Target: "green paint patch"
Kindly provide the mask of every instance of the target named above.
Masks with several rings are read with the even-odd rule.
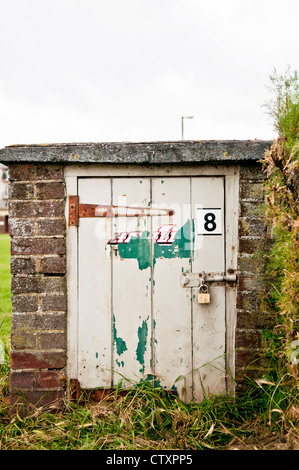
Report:
[[[151,258],[150,254],[151,250],[149,238],[149,232],[145,231],[141,237],[132,237],[128,244],[122,243],[118,245],[118,250],[120,258],[129,259],[137,259],[138,263],[139,270],[147,269],[151,264]]]
[[[124,367],[124,361],[120,361],[116,359],[116,361],[115,361],[118,366],[120,367]]]
[[[178,258],[185,258],[190,259],[192,254],[191,251],[191,239],[194,238],[194,222],[192,222],[192,231],[190,220],[188,220],[178,231],[172,245],[160,245],[154,242],[153,259],[153,266],[155,266],[157,259],[163,258],[167,259]],[[145,231],[141,237],[132,237],[129,243],[120,243],[118,246],[118,250],[120,258],[127,259],[136,259],[138,262],[138,266],[140,270],[146,269],[151,266],[151,242],[149,238],[149,232]]]
[[[170,245],[160,245],[156,243],[154,245],[154,263],[156,259],[163,258],[171,259],[172,258],[191,258],[191,225],[189,219],[178,231],[175,238],[174,242]]]
[[[117,331],[115,325],[115,316],[113,316],[113,339],[116,346],[116,351],[118,355],[120,355],[124,353],[127,349],[126,342],[121,338],[117,336]]]
[[[145,367],[144,362],[144,357],[146,349],[146,345],[148,332],[148,326],[146,322],[147,321],[143,321],[141,327],[138,327],[138,339],[139,339],[136,351],[136,355],[137,359],[142,366],[142,367],[139,372],[143,372]]]

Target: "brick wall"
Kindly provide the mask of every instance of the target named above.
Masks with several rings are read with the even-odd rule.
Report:
[[[274,326],[273,322],[274,318],[273,313],[267,301],[268,280],[263,274],[264,255],[269,249],[271,241],[262,215],[261,206],[264,200],[263,189],[263,183],[265,176],[262,171],[261,166],[257,164],[250,164],[240,167],[240,200],[239,223],[239,244],[237,306],[236,343],[236,376],[241,386],[243,377],[247,376],[253,379],[261,377],[266,371],[270,364],[265,354],[265,342],[262,332],[266,329],[270,329]]]
[[[65,198],[65,186],[63,176],[63,167],[59,165],[33,164],[9,164],[10,191],[9,198],[9,222],[11,238],[12,308],[11,353],[11,404],[23,403],[27,407],[29,403],[41,405],[51,402],[56,402],[64,396],[64,377],[63,370],[66,364],[66,273],[65,218],[64,214]]]

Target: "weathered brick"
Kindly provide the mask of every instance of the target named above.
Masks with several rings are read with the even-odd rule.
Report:
[[[31,236],[35,235],[36,227],[36,220],[34,219],[21,219],[9,218],[9,230],[10,234],[12,237],[17,236],[23,236],[21,237]]]
[[[65,240],[61,238],[57,239],[47,238],[12,238],[11,243],[11,255],[35,255],[42,254],[40,255],[57,254],[61,255],[65,253]]]
[[[29,163],[9,163],[9,181],[18,181],[41,180],[63,180],[63,169],[61,165],[46,164],[40,163],[38,165]]]
[[[65,349],[66,347],[66,342],[65,333],[55,332],[47,333],[49,332],[43,332],[45,333],[40,333],[38,336],[39,345],[40,349],[44,350],[53,349]]]
[[[63,386],[65,381],[64,380],[60,373],[60,370],[53,370],[41,369],[40,372],[39,382],[39,386],[42,388],[48,388],[46,389],[57,388]]]
[[[44,295],[42,298],[42,310],[46,312],[47,311],[65,311],[67,306],[66,297],[65,295]]]
[[[254,293],[254,294],[263,292],[265,287],[264,282],[264,277],[259,274],[255,275],[248,274],[246,275],[240,274],[238,277],[238,290],[241,291],[250,291]]]
[[[18,369],[23,368],[27,369],[44,368],[63,368],[66,364],[66,360],[65,351],[63,350],[44,351],[40,350],[32,351],[16,351],[12,350],[11,355],[11,369]]]
[[[65,315],[62,313],[53,314],[43,313],[33,313],[19,314],[15,313],[12,319],[12,331],[19,331],[23,330],[36,332],[37,331],[55,330],[64,331],[66,326],[66,322]]]
[[[38,234],[46,236],[50,236],[52,237],[65,235],[65,220],[64,218],[62,219],[42,219],[38,220],[37,227],[38,225]]]
[[[268,242],[265,238],[261,237],[254,237],[256,238],[250,237],[241,237],[239,240],[239,251],[240,253],[253,254],[257,253],[259,251],[266,251],[268,246]]]
[[[66,271],[66,261],[65,256],[61,256],[59,257],[46,257],[41,260],[41,273],[48,274],[52,273],[53,274],[64,274]]]
[[[37,166],[36,179],[39,180],[63,180],[64,177],[63,172],[63,167],[60,165],[56,165],[52,164],[48,165],[46,164],[44,165],[40,164]]]
[[[64,201],[58,200],[53,201],[11,201],[9,204],[9,213],[10,217],[16,218],[49,217],[62,217],[64,214]]]
[[[54,405],[58,409],[63,406],[63,399],[65,395],[64,389],[62,387],[57,389],[49,389],[47,388],[43,389],[39,389],[35,388],[31,390],[25,389],[19,390],[12,390],[10,396],[10,415],[12,416],[16,414],[16,413],[20,416],[26,416],[32,409],[34,405],[39,407],[47,405],[51,402],[52,410]]]
[[[247,368],[258,369],[265,368],[269,366],[269,359],[265,355],[263,351],[259,351],[251,349],[236,349],[236,360],[237,370],[240,370],[242,368]]]
[[[49,182],[47,183],[37,183],[35,187],[36,189],[35,198],[38,199],[62,199],[65,197],[65,193],[64,184],[60,182]]]
[[[35,276],[28,277],[24,277],[14,276],[16,277],[12,277],[11,284],[11,292],[14,294],[34,293],[38,293],[43,292],[42,280],[41,277]]]
[[[265,173],[263,173],[261,165],[256,165],[256,163],[249,163],[248,161],[247,165],[245,162],[239,167],[240,171],[240,181],[247,180],[264,180],[266,177]]]
[[[251,180],[244,180],[240,182],[240,198],[243,200],[253,200],[257,202],[259,204],[263,201],[264,197],[263,185],[263,181]]]
[[[237,322],[236,327],[239,329],[267,329],[265,328],[272,329],[275,325],[275,316],[269,312],[259,311],[250,312],[244,311],[237,311]]]
[[[241,310],[244,310],[250,312],[255,312],[259,310],[260,304],[262,299],[258,296],[251,292],[238,292],[237,297],[237,308]]]
[[[29,164],[19,163],[10,163],[9,168],[9,180],[12,181],[23,181],[32,180],[36,179],[37,173],[37,165],[28,163]]]
[[[44,277],[43,282],[44,289],[43,292],[46,293],[56,292],[57,293],[65,293],[66,291],[66,282],[65,277],[61,276],[54,276],[52,277]]]
[[[38,299],[37,295],[25,295],[19,294],[21,295],[13,295],[12,298],[12,312],[33,312],[38,310]]]
[[[236,333],[236,348],[253,348],[260,349],[263,345],[263,343],[261,331],[255,330],[237,330]]]
[[[256,203],[251,201],[241,201],[240,206],[240,215],[241,217],[254,218],[258,218],[262,216],[260,209]]]
[[[247,273],[255,275],[259,274],[262,272],[262,268],[264,260],[264,258],[259,256],[256,254],[240,254],[238,259],[239,271],[241,273]]]
[[[248,236],[254,236],[261,237],[267,234],[267,229],[264,222],[262,218],[244,218],[244,217],[239,219],[239,237]]]
[[[23,370],[21,371],[12,371],[10,375],[10,383],[12,390],[19,389],[19,390],[29,388],[33,388],[37,386],[38,386],[38,371],[36,370]]]
[[[36,260],[33,258],[11,258],[11,273],[14,274],[34,274],[36,271]]]
[[[12,328],[11,333],[11,346],[14,350],[35,349],[36,349],[37,344],[36,339],[37,341],[36,333],[25,330],[15,330],[15,328]]]
[[[33,184],[29,183],[11,183],[9,186],[9,198],[10,200],[15,199],[23,200],[32,199],[34,195],[34,188]]]

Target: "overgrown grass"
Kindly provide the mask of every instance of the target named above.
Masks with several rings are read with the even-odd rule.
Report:
[[[288,68],[284,74],[278,74],[276,69],[270,77],[273,98],[267,105],[268,112],[273,121],[274,127],[278,133],[278,138],[274,140],[270,149],[266,152],[262,162],[267,176],[264,189],[266,197],[265,206],[265,214],[272,236],[272,244],[265,269],[268,275],[273,279],[272,288],[268,294],[277,315],[276,328],[276,335],[280,340],[280,351],[277,347],[277,355],[289,356],[289,351],[293,344],[299,345],[299,80],[298,73],[292,71]]]
[[[298,424],[298,391],[294,387],[294,383],[289,381],[288,372],[278,384],[265,379],[251,385],[241,397],[215,396],[205,400],[199,404],[185,404],[176,397],[159,388],[154,388],[147,382],[129,391],[125,396],[121,396],[122,385],[112,394],[98,403],[86,402],[75,403],[66,401],[63,410],[53,413],[50,405],[43,408],[36,408],[26,417],[15,416],[10,420],[8,413],[8,370],[2,370],[0,396],[0,450],[158,450],[204,450],[211,449],[220,450],[230,448],[246,448],[248,441],[255,437],[261,443],[261,428],[265,437],[277,433],[282,436],[292,432],[299,440]]]

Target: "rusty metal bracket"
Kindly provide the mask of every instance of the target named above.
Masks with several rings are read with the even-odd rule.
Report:
[[[175,210],[169,209],[150,208],[130,206],[122,206],[94,204],[79,203],[79,196],[69,195],[69,226],[79,226],[79,218],[104,217],[133,217],[158,216],[158,215],[163,216],[165,215],[172,216]]]
[[[69,226],[78,226],[79,224],[79,196],[71,195],[69,197]]]
[[[69,395],[70,401],[80,403],[90,403],[90,401],[95,402],[99,402],[103,400],[108,397],[118,398],[119,399],[126,396],[129,390],[118,390],[116,395],[116,388],[106,388],[84,389],[82,388],[78,379],[70,379],[69,384]]]
[[[71,402],[74,402],[84,404],[92,402],[95,403],[99,402],[110,397],[119,400],[124,397],[130,392],[130,388],[126,389],[106,388],[82,389],[80,383],[78,379],[70,379],[68,387],[69,389],[69,397]],[[177,396],[177,392],[172,390],[164,390],[171,396]]]

